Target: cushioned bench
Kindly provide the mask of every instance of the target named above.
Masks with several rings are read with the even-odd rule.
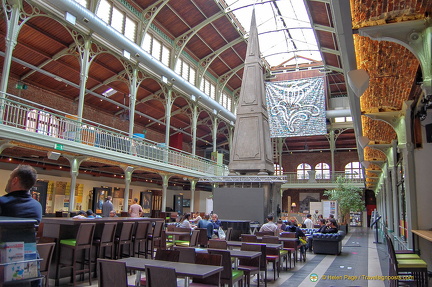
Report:
[[[321,254],[340,255],[342,248],[342,241],[346,234],[342,231],[338,231],[338,233],[313,233],[312,237],[313,239],[313,250],[315,254]]]

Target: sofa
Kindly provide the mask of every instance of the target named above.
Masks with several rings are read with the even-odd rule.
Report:
[[[338,233],[313,233],[312,235],[313,243],[312,241],[313,251],[316,254],[321,254],[340,255],[342,248],[342,241],[345,236],[345,231],[338,231]]]

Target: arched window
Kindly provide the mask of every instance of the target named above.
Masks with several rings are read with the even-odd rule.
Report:
[[[283,175],[283,168],[282,166],[278,164],[274,164],[274,175]]]
[[[318,179],[330,179],[330,168],[328,164],[326,163],[318,163],[315,167],[316,175],[315,173],[315,178]]]
[[[356,179],[360,179],[364,178],[362,167],[360,163],[361,162],[349,162],[345,167],[345,176],[348,178]]]
[[[297,166],[297,179],[309,179],[309,175],[308,171],[312,170],[311,169],[311,166],[309,164],[305,163],[302,163]]]
[[[58,137],[59,124],[57,119],[53,116],[47,112],[34,110],[30,110],[27,114],[26,130],[29,131],[38,133]]]

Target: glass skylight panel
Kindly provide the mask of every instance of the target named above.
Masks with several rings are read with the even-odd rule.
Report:
[[[317,43],[303,1],[297,0],[262,1],[254,0],[224,0],[229,6],[228,12],[231,11],[239,21],[245,30],[249,31],[253,8],[255,7],[255,11],[259,36],[260,48],[261,54],[271,66],[277,66],[293,58],[296,58],[294,62],[289,64],[307,62],[309,61],[302,58],[308,58],[317,61],[321,61],[321,55],[318,49]]]

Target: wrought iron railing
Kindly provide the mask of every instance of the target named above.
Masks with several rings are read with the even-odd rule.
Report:
[[[214,161],[179,150],[168,147],[163,143],[154,142],[147,139],[134,136],[130,137],[126,132],[94,122],[84,119],[78,121],[77,116],[65,113],[61,111],[51,108],[8,94],[2,100],[2,119],[1,124],[14,127],[29,132],[56,138],[63,139],[120,153],[132,155],[141,158],[181,167],[210,175],[215,175],[220,176],[228,174],[228,169],[226,165],[218,165]]]
[[[304,174],[298,174],[295,172],[291,172],[283,173],[283,175],[287,177],[287,183],[297,184],[308,183],[334,183],[338,177],[342,177],[348,179],[352,183],[364,183],[364,178],[360,174],[356,173],[349,173],[342,171],[334,171],[336,172],[331,172],[327,175],[316,174],[315,176],[304,176]]]

